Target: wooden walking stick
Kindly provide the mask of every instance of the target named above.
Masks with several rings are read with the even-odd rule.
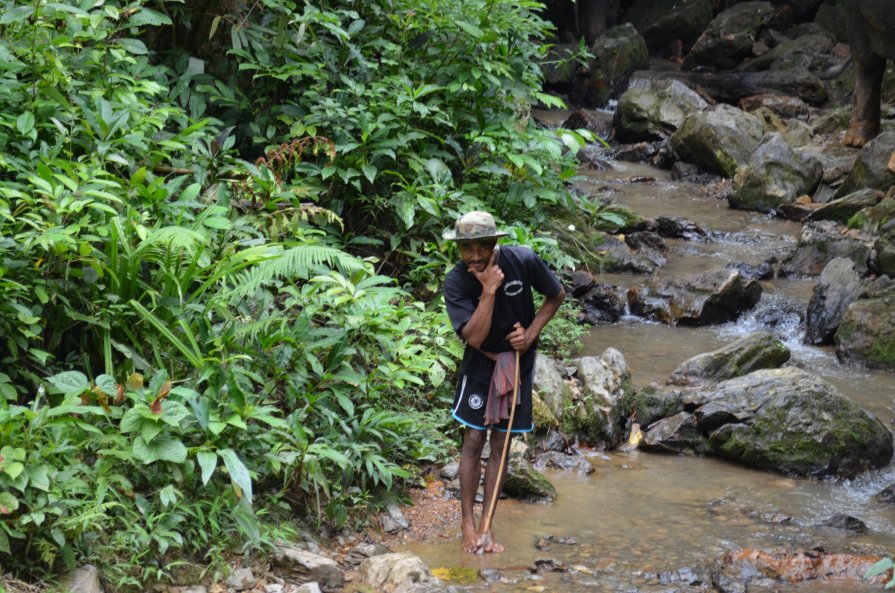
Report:
[[[476,553],[482,554],[491,543],[488,533],[490,529],[497,499],[500,493],[504,467],[509,448],[509,444],[511,437],[517,398],[518,398],[520,383],[520,355],[519,350],[515,350],[515,367],[513,396],[512,396],[508,426],[498,472],[487,515],[485,517],[480,532],[482,539],[481,544]]]

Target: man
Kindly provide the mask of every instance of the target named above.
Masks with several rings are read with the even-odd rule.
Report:
[[[537,339],[540,333],[559,308],[565,296],[563,287],[544,262],[529,248],[514,246],[497,247],[497,239],[508,233],[498,232],[493,217],[485,212],[476,211],[460,216],[453,231],[445,233],[444,238],[458,243],[462,260],[449,273],[445,281],[444,294],[448,314],[454,329],[466,344],[451,415],[465,426],[460,463],[460,476],[463,549],[467,552],[502,552],[504,547],[495,542],[489,525],[485,534],[475,527],[474,502],[481,474],[480,459],[487,433],[485,410],[492,376],[499,353],[519,351],[520,400],[515,409],[513,427],[508,427],[508,418],[491,426],[490,453],[485,473],[484,501],[481,521],[488,517],[495,490],[500,493],[507,473],[500,470],[507,429],[514,433],[529,432],[534,428],[532,416],[532,391]],[[544,304],[535,312],[532,289],[545,296]]]

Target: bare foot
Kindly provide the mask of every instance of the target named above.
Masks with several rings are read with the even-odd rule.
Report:
[[[504,546],[498,543],[494,539],[493,532],[489,530],[482,539],[482,551],[485,553],[499,553],[505,550]]]
[[[464,524],[462,526],[463,550],[468,553],[476,553],[482,546],[482,540],[479,534],[473,524]]]
[[[888,162],[887,169],[895,174],[895,152],[893,152]]]

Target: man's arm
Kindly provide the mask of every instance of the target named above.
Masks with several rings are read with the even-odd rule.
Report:
[[[502,271],[496,264],[499,248],[495,248],[487,267],[480,273],[474,270],[470,269],[482,285],[482,292],[477,307],[470,318],[460,331],[464,339],[472,347],[479,349],[487,337],[490,331],[496,292],[503,283],[504,275]]]
[[[518,322],[514,325],[514,330],[507,335],[507,339],[514,349],[524,353],[534,344],[543,329],[546,325],[555,315],[565,298],[565,290],[561,287],[559,292],[555,295],[545,299],[535,316],[530,326],[526,329]]]

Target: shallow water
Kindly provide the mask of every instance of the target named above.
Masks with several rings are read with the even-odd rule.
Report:
[[[808,549],[821,544],[826,550],[872,553],[895,549],[895,508],[877,502],[871,497],[895,480],[895,465],[846,481],[800,479],[754,470],[716,459],[616,451],[590,453],[595,472],[587,477],[548,473],[558,492],[553,505],[530,505],[503,500],[495,519],[496,538],[508,547],[504,554],[479,556],[461,553],[458,538],[437,544],[417,544],[407,547],[432,567],[498,568],[503,580],[486,586],[495,591],[604,591],[623,592],[671,591],[683,584],[662,582],[656,574],[707,565],[731,550],[752,547],[768,551],[779,549]],[[895,422],[895,376],[840,366],[832,349],[802,345],[803,319],[814,281],[807,280],[775,280],[762,283],[763,295],[759,305],[736,322],[710,327],[670,327],[629,316],[616,324],[596,326],[584,341],[584,355],[598,355],[610,346],[623,353],[636,387],[665,381],[678,364],[695,355],[714,350],[758,329],[771,329],[792,351],[792,362],[819,375],[890,426]],[[689,184],[670,181],[667,173],[640,164],[614,163],[609,171],[588,171],[582,187],[597,195],[610,194],[614,201],[648,217],[671,216],[687,218],[704,228],[723,233],[722,239],[703,243],[669,241],[669,263],[656,274],[665,277],[708,270],[738,262],[757,264],[786,254],[795,243],[800,225],[755,213],[735,211]],[[768,590],[784,592],[880,591],[882,585],[853,580],[842,581],[773,582]],[[861,518],[870,533],[859,535],[815,526],[838,512]],[[540,557],[563,562],[568,571],[533,574],[528,570]],[[644,279],[622,274],[601,274],[599,281],[626,287]],[[576,545],[551,544],[549,550],[537,550],[536,541],[547,536],[575,538]],[[630,183],[631,177],[651,177],[655,182]]]

